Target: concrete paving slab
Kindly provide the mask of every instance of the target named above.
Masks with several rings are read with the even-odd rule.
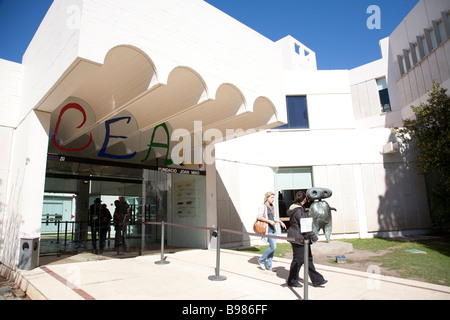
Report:
[[[69,263],[50,264],[28,271],[20,270],[18,282],[31,299],[66,300],[92,299],[101,300],[265,300],[271,299],[282,300],[295,300],[304,298],[304,288],[292,288],[285,285],[291,261],[286,259],[274,258],[273,271],[262,270],[257,267],[255,254],[222,249],[220,259],[220,275],[227,276],[225,281],[210,281],[207,276],[215,275],[216,257],[216,250],[197,250],[193,249],[167,254],[167,260],[171,263],[164,265],[154,264],[161,259],[159,254],[153,254],[124,259],[108,259],[92,260],[81,262],[72,262],[84,259],[74,257]],[[315,265],[329,282],[323,287],[315,288],[309,285],[308,296],[309,300],[400,300],[404,299],[421,300],[431,299],[450,300],[450,287],[356,271],[334,267]],[[299,274],[303,278],[303,268]]]

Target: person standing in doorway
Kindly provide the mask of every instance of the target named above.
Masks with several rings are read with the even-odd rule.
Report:
[[[124,197],[120,196],[119,199],[114,202],[115,206],[114,218],[115,234],[115,247],[119,255],[121,245],[123,247],[123,251],[128,251],[127,232],[127,228],[130,221],[130,217],[131,209],[129,205],[126,201]]]
[[[118,254],[119,252],[120,247],[122,244],[122,235],[123,217],[120,212],[120,203],[119,199],[114,201],[115,209],[113,216],[113,222],[115,230],[115,242],[114,246],[117,251]]]
[[[293,287],[303,287],[299,282],[299,272],[304,262],[304,245],[308,246],[308,266],[309,276],[314,287],[323,285],[327,282],[321,274],[317,272],[313,263],[313,259],[310,244],[312,242],[316,242],[318,239],[315,233],[311,231],[312,232],[301,233],[300,218],[309,218],[304,206],[307,200],[306,195],[304,191],[298,191],[295,196],[294,202],[286,212],[287,216],[290,217],[290,226],[287,232],[288,238],[294,238],[294,240],[287,240],[291,243],[293,251],[293,259],[290,268],[289,275],[287,281],[287,285]],[[305,239],[310,241],[306,244],[305,243]],[[304,281],[308,281],[308,279],[304,279]]]
[[[263,222],[266,222],[266,235],[277,235],[275,226],[277,222],[281,224],[282,228],[286,228],[283,222],[275,217],[275,209],[273,204],[275,199],[275,194],[272,192],[266,192],[264,199],[264,203],[258,208],[258,212],[257,219]],[[259,267],[263,270],[271,270],[274,253],[276,249],[276,239],[271,238],[267,238],[269,243],[269,247],[258,260]]]
[[[107,235],[110,230],[110,226],[112,217],[110,212],[105,203],[104,205],[103,203],[100,216],[99,228],[100,226],[99,235],[99,240],[100,254],[102,254],[104,250],[106,242],[106,239]]]
[[[99,233],[100,227],[99,218],[100,220],[101,210],[102,210],[101,203],[101,199],[99,198],[94,199],[94,203],[90,206],[89,211],[89,224],[91,228],[91,231],[92,247],[95,254],[97,250],[97,233]]]

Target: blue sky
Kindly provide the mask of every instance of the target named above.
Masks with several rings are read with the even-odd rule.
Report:
[[[205,0],[207,2],[275,42],[289,34],[311,49],[316,52],[318,69],[350,69],[381,58],[379,40],[390,35],[412,8],[417,4],[418,0],[319,0],[315,1],[295,0]],[[20,63],[23,55],[34,34],[53,0],[0,0],[0,58]],[[372,5],[377,5],[380,10],[380,29],[368,29],[367,20],[372,17],[373,12],[367,13],[367,8]]]

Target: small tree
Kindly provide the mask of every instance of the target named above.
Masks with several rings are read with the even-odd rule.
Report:
[[[429,91],[427,103],[423,103],[418,107],[411,107],[415,115],[415,119],[403,119],[403,128],[394,128],[394,132],[404,146],[411,146],[417,152],[412,161],[416,166],[419,175],[423,175],[427,178],[427,182],[432,181],[429,196],[431,215],[432,221],[438,226],[446,229],[450,229],[450,212],[449,208],[450,188],[450,98],[446,93],[447,89],[441,88],[439,83],[434,82],[433,89]]]

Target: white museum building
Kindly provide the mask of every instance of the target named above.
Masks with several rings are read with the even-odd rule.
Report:
[[[86,224],[89,206],[99,197],[112,213],[114,199],[123,196],[133,209],[129,237],[156,243],[161,236],[158,227],[140,222],[162,221],[197,227],[220,227],[241,232],[251,232],[257,210],[268,190],[277,194],[275,204],[280,218],[286,219],[285,210],[296,191],[316,187],[328,187],[333,193],[327,201],[333,208],[333,239],[402,235],[428,232],[431,226],[425,181],[404,158],[391,128],[402,125],[402,119],[411,116],[411,106],[425,102],[435,80],[445,88],[450,88],[450,2],[445,0],[420,0],[389,37],[380,41],[381,59],[351,70],[317,70],[315,51],[289,35],[274,42],[202,0],[54,0],[24,55],[21,64],[0,59],[0,145],[4,155],[0,159],[0,265],[16,270],[20,259],[22,239],[41,239],[45,233],[54,231],[44,217],[77,223],[70,224],[79,240],[88,232]],[[211,230],[167,228],[165,238],[168,245],[208,249],[211,245]],[[223,233],[223,246],[248,245],[260,239],[245,234]]]

